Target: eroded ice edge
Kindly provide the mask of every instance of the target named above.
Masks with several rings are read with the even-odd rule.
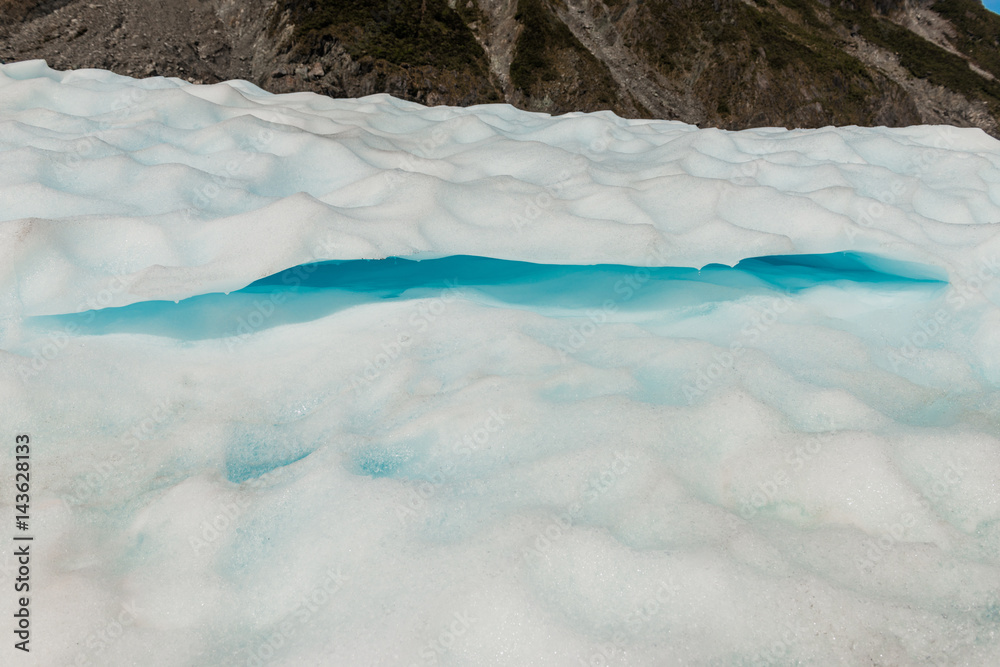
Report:
[[[1000,144],[978,130],[939,127],[718,131],[673,122],[624,120],[608,113],[548,117],[503,105],[432,109],[383,96],[338,101],[311,94],[271,95],[243,81],[201,87],[166,78],[135,80],[96,70],[57,72],[38,61],[0,65],[0,438],[26,431],[33,437],[33,602],[36,648],[23,664],[290,665],[585,665],[1000,664],[1000,315]],[[3,590],[10,590],[14,562],[4,549]],[[12,516],[13,491],[3,483],[4,516]]]

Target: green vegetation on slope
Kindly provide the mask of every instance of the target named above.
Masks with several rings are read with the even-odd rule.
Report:
[[[557,72],[549,51],[562,48],[572,49],[578,46],[578,42],[567,27],[548,11],[542,4],[542,0],[519,0],[515,19],[524,26],[516,44],[514,57],[510,67],[511,81],[516,87],[527,93],[538,81],[551,81],[557,78]]]
[[[337,38],[354,59],[369,56],[397,65],[421,66],[426,65],[487,76],[486,56],[465,22],[475,20],[475,3],[471,10],[456,2],[456,8],[449,7],[447,0],[381,0],[374,2],[359,0],[291,0],[288,4],[295,29],[294,40],[296,55],[303,56],[322,53],[324,42]]]
[[[1000,79],[1000,16],[985,9],[978,0],[940,0],[933,5],[932,9],[951,22],[959,33],[953,43],[960,51],[970,56],[975,63]]]
[[[589,108],[614,108],[618,102],[616,84],[605,66],[579,42],[570,30],[555,14],[545,0],[518,0],[515,18],[523,27],[515,45],[514,57],[510,67],[511,83],[525,95],[544,96],[546,84],[556,85],[561,80],[568,82],[574,80],[584,85],[570,85],[571,90],[563,91],[564,96],[575,99]]]
[[[605,17],[632,50],[674,84],[673,94],[687,100],[686,114],[699,116],[697,121],[734,127],[744,124],[896,124],[916,121],[918,114],[913,98],[886,74],[849,54],[853,34],[897,55],[901,65],[914,76],[986,103],[1000,115],[1000,85],[974,72],[966,61],[890,20],[906,6],[904,0],[718,0],[643,0],[639,2],[605,0]],[[330,41],[336,41],[364,68],[373,68],[377,75],[405,79],[409,96],[433,89],[438,96],[461,88],[464,99],[482,99],[464,89],[473,81],[487,81],[496,95],[486,55],[469,26],[485,19],[477,2],[442,0],[282,0],[295,31],[290,42],[293,61],[306,62],[328,51]],[[554,112],[611,108],[626,115],[647,113],[630,97],[624,101],[610,70],[581,43],[560,17],[567,9],[562,0],[518,0],[515,19],[521,24],[510,68],[513,102],[530,109]],[[952,42],[976,64],[1000,78],[1000,18],[988,12],[975,0],[937,0],[932,7],[957,28]],[[412,78],[400,68],[425,68]]]
[[[845,52],[829,39],[828,27],[821,23],[813,7],[813,0],[783,0],[785,4],[799,11],[805,21],[806,26],[793,23],[776,11],[760,12],[737,2],[735,21],[724,32],[723,39],[737,39],[740,33],[753,44],[759,44],[764,48],[769,65],[774,69],[781,70],[790,65],[802,67],[821,77],[839,77],[846,83],[844,92],[859,102],[868,91],[863,82],[871,82],[871,77],[863,63]]]
[[[656,0],[647,3],[653,23],[658,29],[655,34],[649,34],[642,45],[647,54],[656,59],[668,71],[684,65],[684,61],[700,42],[720,47],[743,45],[761,48],[769,66],[779,71],[789,65],[799,65],[820,74],[840,73],[865,77],[867,73],[863,64],[845,53],[829,40],[829,35],[818,30],[828,31],[815,12],[813,0],[782,0],[784,4],[800,13],[805,25],[794,24],[764,2],[759,10],[737,1],[721,3],[718,9],[709,3],[696,2],[680,7],[670,0]]]
[[[759,87],[757,76],[783,87],[787,105],[820,104],[834,123],[861,123],[867,119],[865,110],[876,87],[872,75],[863,63],[843,51],[838,39],[831,40],[830,28],[821,21],[817,10],[821,6],[812,0],[782,0],[782,4],[801,17],[799,22],[784,17],[777,5],[761,0],[756,8],[736,0],[720,0],[716,3],[649,0],[645,5],[646,26],[631,35],[632,45],[669,77],[687,79],[696,71],[696,95],[715,98],[705,100],[721,116],[747,112],[748,107],[767,105],[767,101],[755,100],[755,93],[747,87]]]
[[[851,12],[835,8],[835,15],[847,25],[857,26],[865,39],[896,54],[900,62],[913,76],[950,89],[973,99],[982,99],[993,104],[1000,102],[1000,84],[990,81],[973,71],[965,60],[886,18],[867,13]]]

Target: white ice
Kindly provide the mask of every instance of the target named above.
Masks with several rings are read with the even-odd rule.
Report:
[[[431,109],[382,95],[339,101],[311,94],[271,95],[242,80],[204,87],[164,78],[136,80],[93,69],[61,73],[35,61],[0,65],[0,464],[10,471],[15,434],[32,435],[32,653],[13,650],[14,562],[9,545],[0,549],[2,663],[64,665],[1000,665],[1000,143],[978,130],[939,127],[721,131],[672,122],[624,120],[608,113],[548,117],[503,105]],[[1,539],[11,544],[14,491],[5,472]]]

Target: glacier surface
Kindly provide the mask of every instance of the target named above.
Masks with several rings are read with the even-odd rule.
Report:
[[[1000,144],[980,131],[947,127],[718,130],[596,113],[548,117],[501,105],[431,109],[385,96],[340,101],[311,94],[271,95],[242,80],[203,87],[165,78],[136,80],[97,70],[58,72],[34,61],[0,65],[0,412],[7,461],[17,432],[32,436],[33,652],[18,664],[131,665],[1000,665]],[[0,557],[3,617],[12,619],[15,560],[7,548]],[[0,501],[12,526],[14,490],[4,482]]]

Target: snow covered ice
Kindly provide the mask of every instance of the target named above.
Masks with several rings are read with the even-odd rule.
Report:
[[[36,60],[0,66],[0,417],[4,470],[10,470],[15,433],[32,435],[32,652],[13,650],[13,488],[5,472],[0,577],[4,664],[61,665],[1000,665],[1000,143],[978,130],[943,127],[717,130],[597,113],[548,117],[503,105],[430,109],[383,95],[340,101],[309,94],[271,95],[242,80],[204,87],[164,78],[136,80],[97,70],[57,72]]]

